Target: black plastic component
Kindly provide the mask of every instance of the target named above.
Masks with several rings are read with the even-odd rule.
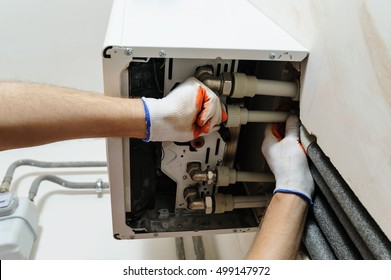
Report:
[[[229,130],[230,129],[226,127],[222,124],[221,123],[220,128],[218,131],[221,137],[225,143],[227,143],[231,141],[232,139],[231,134]]]
[[[160,172],[161,146],[161,142],[145,142],[140,139],[130,139],[130,170],[131,192],[131,213],[127,215],[127,221],[129,225],[141,217],[145,211],[150,210],[155,208],[155,204],[156,196],[161,192],[172,192],[172,187],[174,183],[167,178]],[[164,69],[163,65],[164,59],[152,59],[146,63],[131,63],[128,69],[129,77],[129,97],[133,98],[138,97],[143,97],[161,98],[163,94]],[[164,188],[159,186],[164,181]]]

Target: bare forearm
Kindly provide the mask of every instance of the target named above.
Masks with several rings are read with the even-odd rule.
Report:
[[[295,259],[300,243],[303,228],[308,206],[306,201],[297,195],[281,193],[278,193],[274,195],[268,208],[261,226],[253,245],[245,258],[249,259]]]
[[[58,141],[80,138],[125,136],[129,137],[144,138],[146,129],[144,109],[141,100],[124,99],[101,96],[97,94],[87,93],[76,90],[46,85],[19,83],[0,83],[0,150],[38,145]]]

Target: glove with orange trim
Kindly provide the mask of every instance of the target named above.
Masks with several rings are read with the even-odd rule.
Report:
[[[219,129],[219,124],[227,119],[227,114],[226,114],[218,96],[201,82],[195,78],[189,78],[182,83],[173,90],[165,97],[161,99],[148,98],[142,97],[144,105],[147,127],[147,137],[143,141],[169,141],[186,142]]]
[[[268,164],[276,179],[276,187],[273,193],[292,193],[301,196],[311,204],[313,204],[312,198],[314,193],[314,182],[309,167],[305,151],[299,140],[299,136],[300,122],[298,117],[294,115],[290,115],[286,121],[285,134],[284,138],[281,137],[275,127],[268,125],[265,131],[265,138],[262,147],[262,151]]]

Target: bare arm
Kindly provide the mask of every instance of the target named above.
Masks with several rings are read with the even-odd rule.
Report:
[[[129,137],[142,138],[146,137],[146,129],[144,108],[141,100],[116,98],[87,93],[76,90],[47,85],[5,82],[0,84],[0,150],[32,146],[58,141],[80,138],[125,136]]]
[[[312,198],[314,191],[314,183],[309,168],[305,152],[300,143],[299,138],[299,134],[300,122],[298,117],[292,115],[287,118],[284,140],[280,137],[271,125],[267,126],[265,133],[265,138],[262,145],[262,151],[268,164],[276,179],[276,185],[272,199],[253,245],[247,256],[250,259],[295,259],[299,246],[307,212],[308,205],[312,203]]]
[[[276,193],[273,197],[265,215],[263,222],[251,248],[246,257],[248,259],[295,259],[300,243],[303,228],[308,206],[308,203],[302,198],[296,195],[283,193]]]
[[[186,142],[219,128],[219,124],[227,118],[219,99],[213,92],[195,78],[188,78],[165,97],[160,99],[148,98],[138,99],[116,98],[83,92],[77,90],[47,85],[23,83],[0,82],[0,150],[32,146],[58,141],[80,138],[111,137],[147,138],[148,141],[175,141]]]

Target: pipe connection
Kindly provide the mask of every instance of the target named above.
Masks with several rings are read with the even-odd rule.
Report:
[[[226,107],[228,118],[224,124],[227,127],[237,127],[246,124],[250,122],[267,122],[276,123],[285,122],[288,116],[289,116],[289,112],[277,111],[250,111],[245,108],[241,107],[238,105],[226,105]]]
[[[208,184],[212,184],[216,182],[216,172],[212,171],[211,169],[201,170],[201,163],[199,162],[191,162],[187,164],[187,172],[193,181],[200,182],[205,182]]]
[[[212,196],[199,197],[198,193],[197,188],[191,187],[185,188],[185,199],[187,202],[187,209],[193,211],[201,211],[207,214],[219,214],[232,211],[235,209],[250,208],[263,208],[267,206],[268,202],[268,197],[260,195],[248,196],[234,196],[231,194],[227,194],[217,193]]]
[[[197,162],[190,162],[187,166],[187,171],[193,181],[198,182],[204,182],[208,184],[216,184],[217,187],[226,186],[239,182],[275,182],[274,176],[270,173],[248,172],[242,171],[238,171],[232,168],[225,166],[217,166],[215,170],[205,169],[207,170],[201,170],[201,163]]]
[[[211,65],[197,66],[194,76],[219,95],[234,98],[253,97],[256,95],[263,95],[272,96],[289,97],[295,100],[299,99],[300,88],[298,82],[280,81],[272,80],[258,79],[254,76],[248,76],[242,73],[229,73],[225,72],[218,76],[213,75],[213,68]]]

